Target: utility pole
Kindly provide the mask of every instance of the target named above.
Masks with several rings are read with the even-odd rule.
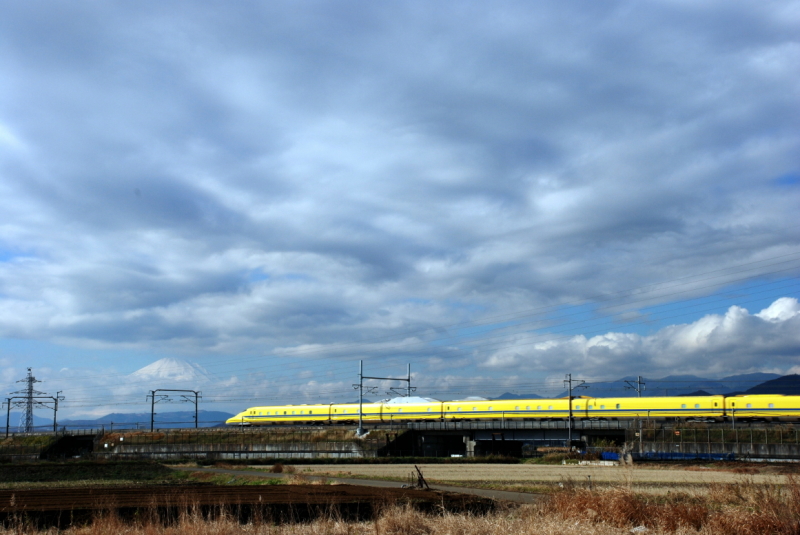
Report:
[[[53,398],[54,402],[54,410],[53,429],[54,435],[57,431],[57,417],[58,405],[59,401],[63,401],[65,398],[61,395],[62,391],[58,391],[55,397]]]
[[[635,390],[637,393],[637,397],[641,397],[641,394],[646,388],[641,376],[637,376],[637,380],[635,382],[626,380],[624,382],[628,385],[624,388],[627,390]]]
[[[195,428],[198,429],[198,400],[202,397],[200,391],[193,391],[189,390],[185,391],[194,394],[194,401],[187,395],[181,395],[182,401],[185,402],[190,402],[194,404],[195,411],[194,416]]]
[[[642,376],[637,376],[636,382],[626,380],[625,383],[628,385],[624,388],[627,390],[635,390],[637,393],[637,397],[641,397],[642,391],[645,390],[645,384],[642,380]],[[643,451],[643,423],[641,417],[642,416],[638,416],[639,422],[639,453],[641,454]]]
[[[7,410],[6,431],[5,435],[7,439],[10,431],[10,410],[13,406],[25,409],[28,404],[31,403],[36,406],[48,408],[50,407],[46,404],[52,401],[53,403],[54,417],[54,428],[55,430],[55,425],[58,401],[66,398],[62,396],[53,397],[49,396],[36,396],[31,397],[25,396],[14,396],[6,398],[6,400],[3,404],[7,406]],[[15,400],[22,400],[20,401],[13,401]]]
[[[357,436],[361,436],[364,434],[363,423],[363,393],[365,388],[363,384],[363,379],[402,381],[407,382],[407,387],[406,391],[408,396],[417,389],[415,387],[411,387],[411,377],[410,362],[407,366],[407,378],[377,377],[363,376],[363,360],[359,360],[359,384],[353,384],[353,388],[359,390],[359,424],[357,430]],[[373,392],[377,392],[377,387],[367,387],[367,390]],[[395,393],[392,388],[387,394]]]
[[[7,398],[6,401],[7,409],[7,413],[6,430],[5,437],[8,438],[9,434],[10,413],[10,409],[12,404],[12,398]]]
[[[198,400],[202,397],[201,392],[192,390],[172,389],[156,389],[150,391],[150,393],[147,397],[151,402],[151,410],[150,431],[154,432],[154,415],[155,417],[154,407],[155,403],[163,401],[171,401],[168,394],[157,394],[157,392],[166,392],[175,393],[182,392],[194,394],[194,401],[188,395],[181,395],[182,399],[181,401],[194,403],[195,411],[194,417],[195,427],[196,429],[198,426]]]
[[[569,413],[568,422],[568,445],[571,449],[572,443],[573,413],[572,406],[573,390],[577,388],[588,388],[589,386],[585,384],[585,380],[573,380],[571,374],[566,374],[566,378],[563,383],[568,387]],[[572,383],[578,383],[574,385],[574,387]]]

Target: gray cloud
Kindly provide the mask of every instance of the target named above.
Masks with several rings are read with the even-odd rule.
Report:
[[[798,277],[797,259],[781,275],[768,275],[769,258],[800,252],[795,212],[800,200],[799,176],[797,3],[633,3],[533,5],[524,2],[373,6],[362,2],[252,5],[250,4],[9,4],[0,25],[3,83],[0,100],[0,336],[82,346],[237,355],[357,343],[365,356],[391,354],[409,332],[422,345],[453,324],[574,302],[721,269],[732,273],[715,287],[689,279],[683,298],[711,294],[748,262],[762,261],[765,269],[746,272],[751,277]],[[613,364],[638,335],[621,333],[590,352],[597,369]],[[457,344],[429,346],[425,356],[446,361],[469,351]],[[379,337],[394,339],[396,347],[369,345]],[[472,362],[502,357],[478,350]],[[671,300],[669,294],[653,295],[650,304]],[[725,364],[748,369],[746,361]]]

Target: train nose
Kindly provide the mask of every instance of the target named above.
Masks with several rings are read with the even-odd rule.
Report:
[[[240,413],[226,420],[226,425],[248,425],[244,417],[244,413]]]

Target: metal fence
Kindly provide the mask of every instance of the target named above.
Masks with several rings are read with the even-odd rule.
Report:
[[[700,460],[778,460],[795,461],[800,460],[800,429],[790,426],[779,425],[751,427],[736,427],[730,426],[650,428],[643,428],[639,431],[630,431],[626,437],[635,454],[645,459]]]

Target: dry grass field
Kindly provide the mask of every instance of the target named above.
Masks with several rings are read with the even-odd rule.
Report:
[[[636,533],[651,535],[788,535],[800,533],[800,483],[792,476],[788,476],[786,485],[760,485],[746,479],[734,484],[716,484],[708,486],[705,496],[690,496],[679,493],[666,497],[644,498],[628,489],[617,487],[601,490],[565,487],[534,505],[500,508],[486,514],[434,512],[424,513],[409,506],[388,505],[367,521],[345,521],[332,510],[311,521],[277,523],[263,519],[243,523],[233,514],[222,509],[213,515],[204,515],[190,508],[168,521],[153,515],[144,515],[140,521],[123,521],[113,514],[98,517],[93,522],[62,530],[37,530],[22,518],[1,528],[1,535],[24,534],[105,535],[111,533],[130,535],[379,535],[574,535],[618,535]]]
[[[500,489],[545,492],[562,487],[566,481],[586,487],[625,487],[640,492],[663,494],[676,491],[691,492],[698,488],[702,493],[709,484],[736,484],[746,474],[754,484],[781,484],[786,482],[786,474],[800,471],[800,467],[785,466],[778,468],[768,465],[746,465],[730,463],[705,466],[698,465],[670,466],[665,465],[599,466],[518,464],[514,465],[494,464],[438,464],[418,465],[429,483]],[[389,464],[385,465],[313,465],[295,467],[301,474],[386,479],[405,481],[414,470],[414,465]]]
[[[35,519],[24,512],[8,516],[0,528],[0,535],[96,535],[112,533],[123,535],[434,535],[544,535],[548,534],[613,535],[632,534],[661,535],[800,535],[800,477],[794,474],[800,468],[789,465],[748,465],[736,464],[617,467],[519,465],[419,465],[429,480],[488,486],[518,485],[520,490],[527,490],[526,486],[544,488],[547,492],[533,505],[503,505],[457,513],[442,506],[424,509],[393,500],[382,502],[378,509],[351,521],[334,503],[325,502],[315,515],[276,520],[267,515],[242,516],[241,509],[215,501],[204,506],[188,503],[166,516],[154,493],[151,507],[123,520],[114,510],[99,509],[88,521],[72,522],[62,529],[37,527]],[[283,466],[302,480],[303,474],[316,473],[382,478],[395,477],[402,480],[414,465]],[[273,488],[279,494],[292,492],[291,478],[285,486]],[[14,506],[16,490],[10,490],[4,507]],[[31,471],[24,479],[34,476],[44,478],[52,475]],[[120,477],[115,471],[130,467],[119,466],[108,477]],[[323,490],[337,494],[336,485]],[[175,482],[167,483],[162,491],[166,492]],[[264,493],[247,486],[248,492]],[[206,488],[213,493],[213,484]]]

